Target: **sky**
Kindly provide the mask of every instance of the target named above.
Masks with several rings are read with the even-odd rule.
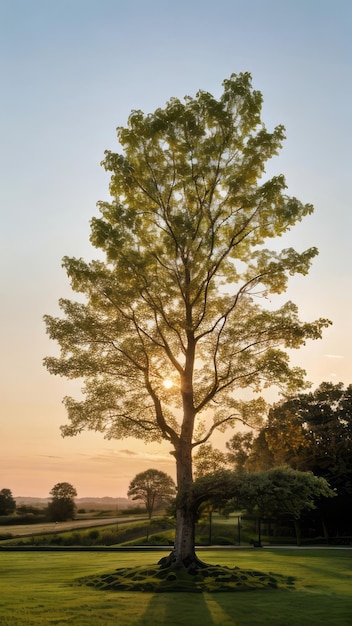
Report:
[[[301,250],[314,245],[321,251],[307,277],[291,279],[286,297],[298,304],[302,320],[327,317],[334,322],[321,339],[294,353],[291,362],[305,368],[314,388],[324,381],[352,383],[351,278],[351,199],[352,3],[348,0],[177,0],[0,0],[0,279],[1,283],[0,332],[0,488],[10,488],[14,496],[46,497],[57,482],[71,482],[80,496],[126,496],[128,485],[136,473],[153,467],[174,475],[174,464],[167,445],[145,444],[136,440],[106,441],[100,433],[85,433],[73,438],[62,438],[58,427],[67,421],[62,397],[80,392],[77,384],[50,375],[42,365],[43,357],[57,353],[57,347],[46,337],[43,314],[58,315],[57,299],[73,295],[60,260],[66,255],[91,259],[97,255],[89,242],[89,219],[97,214],[96,201],[108,199],[109,178],[100,165],[106,149],[118,151],[115,127],[125,124],[131,109],[152,112],[173,96],[194,95],[199,88],[220,96],[222,81],[232,73],[251,72],[254,86],[264,94],[262,118],[268,129],[284,123],[287,138],[279,157],[272,160],[268,172],[285,174],[289,194],[315,205],[315,213],[292,230],[281,243]]]

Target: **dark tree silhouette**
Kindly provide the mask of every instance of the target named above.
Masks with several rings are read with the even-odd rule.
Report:
[[[168,503],[176,496],[176,485],[170,476],[161,471],[153,469],[149,469],[136,475],[129,485],[128,496],[134,500],[138,500],[143,502],[146,508],[150,520],[154,509],[157,505],[164,503]]]

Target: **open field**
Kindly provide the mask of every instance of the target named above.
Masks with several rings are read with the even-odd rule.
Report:
[[[122,517],[110,518],[101,518],[79,519],[62,522],[46,522],[35,524],[1,525],[0,528],[0,533],[4,535],[10,533],[13,537],[28,536],[36,534],[55,533],[93,527],[110,525],[112,526],[117,524],[120,525],[127,523],[148,519],[147,516],[135,515],[125,515]]]
[[[0,553],[0,626],[42,626],[46,624],[85,626],[151,626],[182,626],[186,623],[190,626],[303,626],[352,626],[352,550],[297,549],[231,550],[203,550],[200,557],[207,562],[290,575],[296,578],[294,591],[269,590],[244,593],[206,593],[202,594],[168,593],[164,594],[98,591],[87,587],[70,586],[77,577],[112,571],[117,567],[155,563],[166,552],[110,553],[42,553]]]

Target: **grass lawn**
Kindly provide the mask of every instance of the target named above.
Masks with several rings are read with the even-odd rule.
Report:
[[[79,577],[112,571],[116,568],[153,564],[166,552],[111,553],[25,552],[0,553],[0,626],[40,626],[49,624],[83,626],[185,626],[209,626],[352,626],[352,550],[266,549],[240,550],[208,550],[199,554],[202,559],[210,563],[277,573],[296,577],[295,590],[269,590],[246,592],[193,594],[189,593],[155,593],[99,591],[88,587],[71,586],[71,582]]]

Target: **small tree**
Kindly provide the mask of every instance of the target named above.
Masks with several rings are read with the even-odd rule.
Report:
[[[13,497],[11,490],[6,488],[2,488],[0,492],[0,515],[6,515],[10,514],[14,512],[16,508],[16,502]]]
[[[175,497],[176,493],[176,485],[170,476],[161,471],[153,469],[149,469],[136,475],[129,485],[128,496],[135,500],[139,500],[144,503],[150,520],[151,519],[154,508],[161,503],[167,503]]]
[[[73,519],[75,514],[75,508],[76,510],[74,499],[77,495],[76,489],[71,484],[66,482],[62,482],[55,485],[50,492],[52,499],[48,506],[48,515],[51,520],[56,521],[65,521],[69,519]]]
[[[284,467],[264,471],[248,473],[241,471],[222,470],[212,473],[208,473],[194,481],[192,491],[195,510],[203,503],[208,501],[218,506],[226,505],[231,509],[245,509],[249,512],[255,514],[259,521],[264,518],[288,519],[294,523],[298,542],[299,540],[299,529],[298,522],[304,511],[315,509],[317,501],[323,498],[330,498],[336,495],[324,478],[315,476],[310,472],[303,472]]]
[[[249,473],[245,474],[237,488],[237,499],[241,506],[256,515],[260,525],[260,519],[268,518],[275,519],[287,519],[294,523],[298,545],[300,542],[300,532],[299,521],[303,512],[316,508],[316,501],[322,498],[330,498],[336,495],[324,478],[316,476],[310,472],[303,472],[287,467],[278,467],[266,471]]]

